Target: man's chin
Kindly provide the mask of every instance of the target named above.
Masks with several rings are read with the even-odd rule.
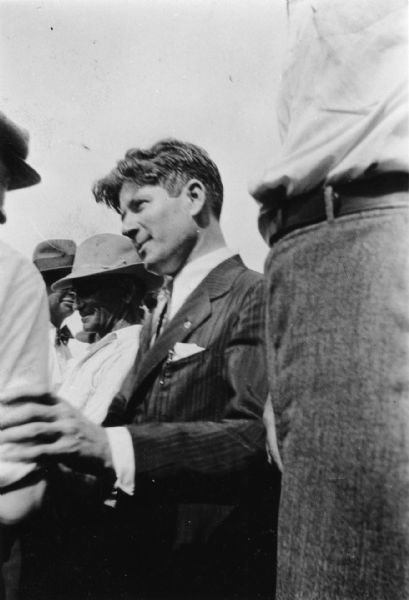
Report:
[[[62,309],[64,310],[60,310],[60,314],[62,322],[64,321],[72,315],[74,311],[72,310]]]
[[[155,265],[152,266],[144,265],[146,270],[148,272],[158,276],[162,276],[162,273],[160,269]]]
[[[157,275],[161,275],[159,265],[155,262],[150,261],[145,258],[143,261],[144,268],[150,273]]]
[[[87,343],[91,343],[95,342],[98,337],[99,337],[97,332],[92,328],[86,327],[83,326],[81,333],[81,341],[86,341]]]
[[[163,263],[163,261],[159,261],[149,260],[146,256],[143,261],[144,267],[147,271],[153,274],[158,276],[162,276],[167,274],[167,272]]]

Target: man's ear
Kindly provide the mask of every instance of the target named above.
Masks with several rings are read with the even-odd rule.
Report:
[[[206,190],[204,184],[200,180],[196,179],[192,179],[187,182],[185,187],[186,193],[190,201],[190,211],[192,218],[198,217],[203,210],[206,204]]]

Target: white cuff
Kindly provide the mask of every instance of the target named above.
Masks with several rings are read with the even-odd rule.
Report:
[[[111,451],[113,464],[117,479],[115,485],[115,487],[120,489],[128,495],[133,495],[134,491],[135,467],[134,452],[132,438],[128,430],[124,427],[107,427],[106,430]]]

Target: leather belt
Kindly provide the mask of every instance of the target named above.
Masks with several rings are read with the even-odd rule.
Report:
[[[369,210],[403,206],[409,206],[409,174],[405,172],[389,172],[367,179],[360,179],[332,185],[322,185],[307,193],[290,198],[286,197],[279,199],[274,208],[266,206],[266,210],[262,216],[268,220],[268,233],[266,237],[271,245],[279,239],[294,230],[324,221],[330,221],[338,217]]]

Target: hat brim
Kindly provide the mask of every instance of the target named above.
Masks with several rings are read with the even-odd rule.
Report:
[[[7,188],[9,191],[27,187],[37,184],[41,181],[40,175],[29,165],[22,159],[16,156],[7,157],[7,167],[9,171],[10,177]]]
[[[162,283],[162,278],[149,272],[144,267],[142,262],[137,264],[130,265],[109,269],[105,269],[102,271],[91,271],[79,273],[79,272],[73,272],[65,277],[57,281],[51,286],[53,290],[57,290],[69,287],[77,281],[88,279],[96,279],[103,276],[110,275],[129,275],[144,282],[148,291],[153,291],[159,288]]]

